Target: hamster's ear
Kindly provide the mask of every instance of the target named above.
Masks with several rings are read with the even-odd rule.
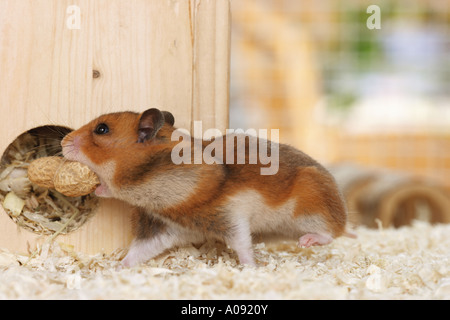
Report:
[[[165,122],[170,125],[173,126],[175,121],[174,117],[171,112],[166,111],[162,111],[162,114],[163,112]]]
[[[162,112],[155,108],[151,108],[142,113],[139,121],[138,136],[138,143],[142,143],[155,137],[157,133],[161,128],[164,124],[164,116]]]

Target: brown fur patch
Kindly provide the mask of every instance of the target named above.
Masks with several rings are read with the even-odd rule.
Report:
[[[295,215],[298,216],[304,214],[319,214],[327,224],[333,236],[341,235],[344,231],[346,222],[346,209],[342,197],[332,176],[314,167],[299,168],[293,192],[293,196],[298,197],[297,209]]]
[[[138,239],[146,239],[154,236],[166,230],[166,225],[162,222],[141,208],[135,208],[132,217],[132,230],[137,240]]]

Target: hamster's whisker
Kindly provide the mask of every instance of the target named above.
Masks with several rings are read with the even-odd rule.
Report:
[[[41,145],[29,148],[26,149],[26,153],[33,152],[36,154],[40,152],[40,150],[45,150],[47,154],[48,153],[52,153],[52,151],[55,151],[61,149],[61,147],[60,146],[56,146],[52,144],[43,144],[45,145]],[[20,152],[23,154],[24,154],[24,152]]]
[[[69,133],[73,131],[72,129],[65,127],[64,127],[52,125],[50,126],[46,126],[45,129],[46,129],[53,133],[62,138]],[[34,135],[38,135],[38,134],[33,132],[32,134]],[[43,134],[42,136],[44,136]]]
[[[54,141],[58,143],[60,143],[61,142],[63,137],[59,138],[61,137],[50,137],[46,135],[38,134],[34,134],[32,135],[36,138],[38,138],[43,140]]]

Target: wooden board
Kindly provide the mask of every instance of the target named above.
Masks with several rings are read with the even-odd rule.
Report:
[[[228,124],[228,84],[230,21],[228,0],[136,0],[132,1],[110,0],[0,0],[0,108],[2,123],[0,130],[0,152],[2,153],[15,138],[29,129],[50,124],[76,128],[103,113],[128,110],[143,111],[154,106],[174,113],[177,127],[191,129],[193,120],[203,120],[205,129],[214,127],[224,131]],[[104,200],[96,215],[77,231],[57,239],[73,245],[78,250],[90,253],[102,251],[108,252],[127,245],[131,239],[129,217],[130,207],[115,200]],[[26,251],[28,241],[33,248],[38,236],[17,227],[0,207],[0,246],[15,251]]]

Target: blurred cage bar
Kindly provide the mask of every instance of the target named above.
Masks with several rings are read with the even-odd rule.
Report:
[[[371,2],[356,0],[331,0],[317,1],[295,0],[237,0],[232,2],[232,31],[230,128],[280,128],[280,141],[300,148],[325,164],[349,163],[364,167],[392,169],[392,174],[408,174],[414,182],[418,177],[450,193],[450,1],[410,0],[377,1],[381,14],[381,30],[370,30],[365,23],[371,14],[366,11]],[[418,207],[422,206],[402,204],[402,211],[406,207]],[[450,222],[439,218],[437,222]],[[422,197],[414,193],[414,199]],[[445,204],[433,207],[445,208]],[[448,211],[440,216],[450,215]]]

